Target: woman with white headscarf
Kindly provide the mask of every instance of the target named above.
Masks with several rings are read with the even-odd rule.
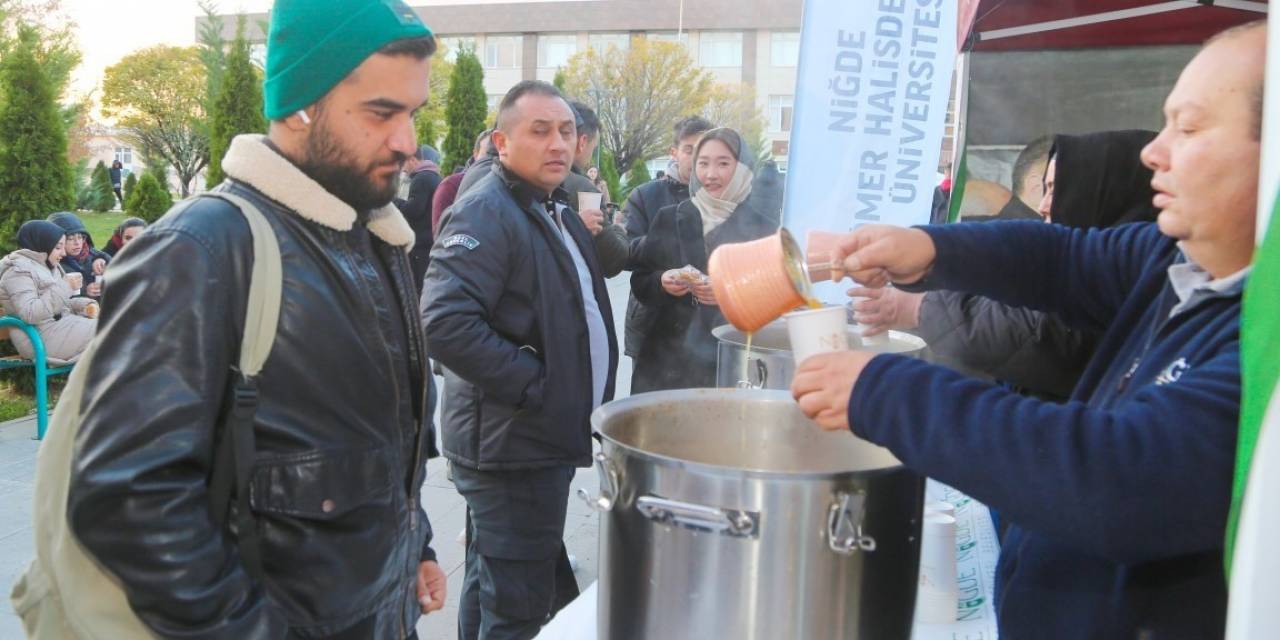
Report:
[[[732,129],[722,128],[706,132],[696,147],[690,200],[658,211],[640,250],[640,266],[632,272],[632,291],[641,302],[654,308],[657,317],[636,358],[631,393],[670,389],[714,387],[717,344],[710,331],[725,322],[707,274],[708,257],[720,245],[751,241],[777,232],[778,218],[761,212],[753,195],[755,162],[742,136]]]

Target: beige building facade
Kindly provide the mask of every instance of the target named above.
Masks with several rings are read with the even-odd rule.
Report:
[[[802,0],[587,0],[563,2],[489,2],[443,1],[414,7],[452,52],[463,46],[474,47],[485,71],[485,88],[491,110],[512,86],[525,79],[551,80],[572,55],[590,48],[606,51],[610,45],[624,50],[635,37],[684,42],[697,66],[709,71],[719,83],[746,83],[755,88],[757,106],[766,121],[766,134],[771,141],[775,157],[784,168],[789,145],[799,50]],[[269,21],[269,14],[248,15],[249,36],[259,47],[259,56],[266,36],[257,27]],[[234,37],[235,19],[227,19],[228,38]],[[650,169],[664,168],[666,161],[654,158]]]

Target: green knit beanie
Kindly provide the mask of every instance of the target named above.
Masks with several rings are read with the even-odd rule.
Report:
[[[277,0],[271,12],[264,87],[264,112],[269,120],[281,119],[318,101],[378,49],[393,41],[433,35],[414,11],[401,0]]]

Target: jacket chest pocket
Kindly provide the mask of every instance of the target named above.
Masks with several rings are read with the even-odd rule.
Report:
[[[363,618],[388,598],[389,589],[400,589],[405,583],[405,553],[417,553],[422,543],[411,540],[404,503],[394,499],[397,493],[394,481],[399,457],[386,448],[369,450],[326,450],[270,459],[257,465],[251,488],[251,504],[262,546],[263,569],[294,620]]]
[[[255,512],[289,516],[311,520],[335,520],[359,509],[384,508],[391,504],[395,485],[390,474],[394,457],[384,449],[358,451],[321,451],[272,459],[256,467],[251,490],[251,504]]]

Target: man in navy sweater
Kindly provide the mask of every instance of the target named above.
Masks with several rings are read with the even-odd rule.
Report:
[[[1058,404],[1027,398],[946,369],[899,356],[849,352],[806,359],[795,377],[793,393],[804,411],[826,429],[846,429],[890,449],[909,467],[963,490],[996,509],[1011,523],[998,567],[996,607],[1003,638],[1222,638],[1227,589],[1221,564],[1236,442],[1240,389],[1238,334],[1239,301],[1254,247],[1266,30],[1259,22],[1218,35],[1188,64],[1165,104],[1166,127],[1140,155],[1153,170],[1159,224],[1134,224],[1103,231],[1084,231],[1022,221],[906,229],[868,225],[849,235],[836,255],[854,280],[882,287],[888,281],[910,290],[948,289],[972,292],[1012,304],[1056,313],[1070,323],[1106,333],[1069,403]]]

